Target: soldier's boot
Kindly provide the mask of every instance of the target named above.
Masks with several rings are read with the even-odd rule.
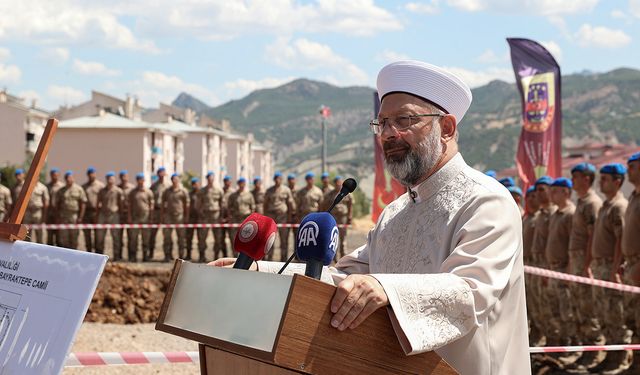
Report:
[[[199,249],[199,253],[198,262],[203,263],[207,262],[206,261],[205,256],[205,249]]]
[[[137,263],[138,261],[136,251],[129,248],[128,251],[128,258],[129,262]]]

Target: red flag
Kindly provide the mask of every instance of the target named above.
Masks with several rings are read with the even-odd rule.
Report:
[[[375,180],[374,187],[372,207],[372,220],[376,223],[383,209],[396,198],[405,193],[406,188],[393,178],[385,168],[384,163],[384,155],[383,150],[379,136],[374,135]],[[374,116],[377,116],[379,109],[379,104],[378,94],[374,92]]]
[[[319,111],[322,117],[326,119],[327,118],[331,116],[331,111],[330,107],[322,105]]]
[[[545,175],[555,178],[562,175],[561,162],[562,114],[561,109],[561,81],[560,68],[551,54],[537,42],[526,39],[517,39],[507,38],[511,51],[511,57],[517,84],[522,101],[523,128],[521,134],[516,159],[517,169],[525,190],[539,178]]]

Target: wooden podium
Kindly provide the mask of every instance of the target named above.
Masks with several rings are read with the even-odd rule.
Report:
[[[453,374],[457,373],[434,352],[406,356],[402,350],[385,308],[378,310],[356,329],[341,332],[330,326],[330,302],[335,291],[335,287],[301,275],[288,276],[213,267],[176,260],[175,265],[157,324],[155,329],[199,342],[201,374]]]

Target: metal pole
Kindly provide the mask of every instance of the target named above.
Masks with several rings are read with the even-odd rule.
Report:
[[[325,122],[325,118],[323,116],[322,121],[322,150],[321,159],[322,157],[321,173],[323,173],[327,170],[326,167],[326,163],[327,145],[326,147],[327,131]]]

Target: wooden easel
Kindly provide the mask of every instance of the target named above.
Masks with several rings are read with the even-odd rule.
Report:
[[[54,135],[57,129],[58,123],[58,119],[50,118],[47,122],[44,132],[40,141],[36,152],[29,168],[24,185],[12,209],[11,214],[7,222],[0,223],[0,239],[12,241],[23,240],[26,238],[29,228],[21,223],[27,208],[31,195],[36,184],[47,155]]]

